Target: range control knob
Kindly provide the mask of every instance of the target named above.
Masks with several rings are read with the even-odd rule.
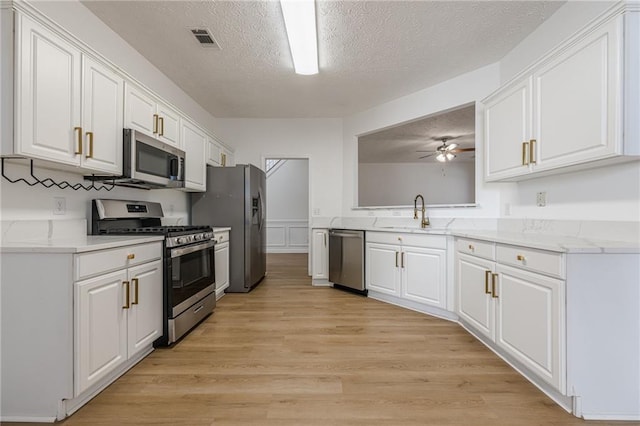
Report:
[[[182,244],[186,242],[184,238],[180,237],[179,236],[176,240],[176,241],[178,244]]]
[[[197,234],[193,237],[195,241],[198,241],[202,239],[202,235],[201,234]]]

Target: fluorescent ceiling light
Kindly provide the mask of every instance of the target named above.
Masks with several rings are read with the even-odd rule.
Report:
[[[315,4],[314,0],[280,0],[281,8],[284,20],[291,53],[293,60],[295,71],[298,74],[309,75],[318,73],[317,33],[316,28]]]

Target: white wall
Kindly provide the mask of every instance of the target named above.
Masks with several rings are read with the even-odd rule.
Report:
[[[274,171],[267,176],[267,220],[308,220],[309,216],[309,181],[308,177],[309,169],[307,159],[285,159]]]
[[[508,204],[513,218],[522,218],[598,220],[619,221],[640,221],[640,162],[631,163],[597,168],[520,182],[502,192],[503,213]],[[560,8],[560,9],[502,59],[500,63],[501,76],[503,83],[528,66],[614,4],[616,2],[569,2]],[[535,196],[538,191],[546,191],[548,205],[544,207],[536,207]]]
[[[342,172],[342,119],[218,119],[220,135],[227,140],[231,141],[236,149],[235,156],[237,164],[253,164],[263,169],[264,158],[309,158],[310,209],[312,217],[326,217],[339,216],[341,212]]]
[[[359,184],[359,206],[404,206],[412,204],[416,194],[423,194],[426,204],[472,204],[475,200],[475,171],[474,162],[465,161],[445,163],[380,163],[360,164],[358,180]]]
[[[484,145],[482,138],[483,130],[483,110],[479,101],[499,87],[499,72],[497,63],[462,75],[426,89],[381,105],[350,117],[345,118],[344,127],[343,189],[343,216],[389,215],[388,211],[365,211],[352,208],[357,205],[357,136],[367,133],[472,102],[476,102],[476,167],[475,178],[477,183],[476,190],[476,208],[454,208],[442,209],[430,208],[428,214],[432,217],[497,217],[500,209],[500,190],[505,184],[485,184],[483,180],[482,152]],[[412,210],[407,209],[400,212],[402,216],[412,216]],[[402,205],[412,204],[412,196]]]

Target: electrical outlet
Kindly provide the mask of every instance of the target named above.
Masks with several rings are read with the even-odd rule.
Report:
[[[169,204],[168,208],[168,212],[169,216],[173,216],[175,211],[175,207],[174,204]]]
[[[546,206],[546,192],[537,192],[536,195],[536,204],[538,207],[542,207]]]
[[[313,216],[319,216],[320,214],[320,209],[318,208],[314,208],[313,211]]]
[[[54,215],[65,215],[66,213],[66,199],[63,197],[54,197],[53,212]]]

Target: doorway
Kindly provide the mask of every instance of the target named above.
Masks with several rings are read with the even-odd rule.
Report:
[[[266,228],[267,240],[266,249],[267,253],[308,253],[309,239],[309,158],[288,158],[281,156],[265,157],[264,168],[266,175]]]

